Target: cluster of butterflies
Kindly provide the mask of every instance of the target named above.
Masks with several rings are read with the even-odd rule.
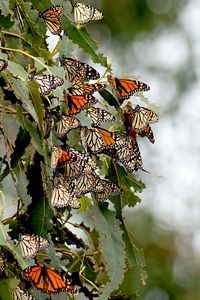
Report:
[[[121,188],[109,180],[99,176],[99,170],[98,159],[103,155],[109,156],[119,164],[123,166],[126,171],[131,173],[142,168],[143,164],[137,140],[139,136],[148,138],[151,143],[155,142],[153,131],[149,125],[158,121],[158,115],[150,109],[138,105],[133,106],[129,101],[125,106],[121,107],[124,102],[137,92],[149,91],[150,87],[144,82],[126,78],[119,78],[109,74],[106,83],[100,83],[101,76],[98,71],[89,65],[74,58],[62,56],[60,60],[60,66],[65,70],[65,78],[50,74],[33,75],[30,79],[36,81],[39,87],[39,92],[42,97],[50,94],[58,87],[62,86],[65,79],[71,86],[67,89],[63,89],[63,98],[59,105],[59,110],[46,110],[45,124],[49,124],[47,138],[51,134],[55,135],[59,143],[51,147],[51,168],[53,168],[51,206],[57,208],[69,207],[74,209],[81,207],[81,197],[90,192],[94,201],[105,201],[111,196],[121,193]],[[22,277],[32,283],[37,289],[49,294],[61,292],[75,293],[76,289],[68,274],[62,275],[55,270],[44,265],[37,264],[22,270]],[[107,85],[111,86],[116,98],[119,107],[118,111],[124,127],[124,132],[114,132],[102,127],[102,123],[107,122],[113,123],[116,117],[108,111],[100,107],[100,103],[93,93],[105,90]],[[38,252],[48,247],[49,243],[45,238],[32,234],[25,234],[18,237],[23,257],[28,260],[34,258]],[[99,20],[103,18],[102,12],[92,6],[70,0],[73,10],[73,23],[79,27],[93,20]],[[63,6],[53,6],[38,15],[43,19],[50,32],[61,37],[62,29],[61,17],[64,11]],[[13,300],[33,300],[36,298],[18,286],[13,293]],[[78,150],[70,146],[68,142],[68,134],[75,129],[79,134]],[[79,112],[84,112],[89,119],[91,124],[90,128],[82,126],[79,116]],[[0,59],[0,72],[7,68],[8,64],[6,60]]]
[[[61,292],[74,293],[77,291],[75,285],[71,281],[69,274],[65,273],[62,275],[57,271],[44,265],[36,264],[37,265],[30,266],[24,269],[21,274],[24,279],[29,281],[38,289],[46,293],[53,294]],[[19,236],[19,243],[22,253],[22,257],[26,259],[31,259],[35,257],[39,251],[43,250],[49,246],[48,240],[40,236],[32,234],[24,234]],[[29,293],[20,287],[18,286],[13,292],[13,300],[34,300],[35,298]]]

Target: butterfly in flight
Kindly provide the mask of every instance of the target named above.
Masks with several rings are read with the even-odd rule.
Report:
[[[115,120],[115,118],[112,114],[107,111],[103,109],[90,106],[91,107],[86,107],[85,112],[86,110],[87,116],[88,114],[92,122],[92,126],[98,126],[103,122],[111,122]]]
[[[73,6],[72,4],[73,9],[72,10],[74,22],[77,25],[82,25],[86,24],[91,21],[99,20],[103,18],[103,14],[101,11],[94,7],[90,5],[81,3],[79,2],[74,2]]]
[[[150,89],[150,87],[146,84],[143,82],[135,80],[130,79],[120,78],[115,77],[110,74],[108,76],[107,75],[108,81],[114,89],[119,100],[120,101],[122,101],[129,98],[130,96],[139,91],[146,91]]]
[[[19,286],[15,288],[13,292],[13,300],[36,300],[33,296],[26,291],[21,288]]]
[[[6,60],[2,59],[0,59],[0,72],[7,68],[8,64],[8,62]]]
[[[63,55],[60,60],[61,66],[64,68],[65,72],[66,80],[68,80],[71,84],[76,76],[77,77],[79,78],[79,81],[84,81],[95,80],[100,78],[100,76],[99,72],[92,67],[86,63],[79,61],[74,58],[66,57]]]
[[[22,271],[22,277],[32,282],[33,285],[38,289],[45,293],[53,294],[58,293],[64,291],[71,293],[77,292],[74,286],[69,280],[64,278],[56,271],[50,268],[37,264],[38,265],[34,265],[27,268]]]
[[[31,77],[31,80],[35,80],[39,85],[39,87],[40,95],[42,96],[46,95],[50,93],[59,86],[61,86],[64,82],[64,80],[60,77],[53,75],[48,74],[45,74],[41,75],[36,75]]]
[[[37,252],[49,246],[49,242],[44,238],[40,236],[32,234],[23,234],[25,235],[20,234],[19,237],[20,243],[19,243],[21,248],[22,254],[23,257],[29,259],[33,258],[36,256]]]
[[[54,175],[53,180],[53,190],[51,200],[51,205],[54,207],[58,208],[65,207],[67,206],[72,208],[76,208],[76,209],[80,207],[80,203],[79,199],[76,198],[74,192],[74,183],[70,180],[69,179],[65,180],[65,178],[60,173],[56,172]]]
[[[61,38],[62,38],[61,34],[62,30],[62,25],[61,20],[60,20],[64,10],[63,6],[60,6],[56,5],[58,6],[53,6],[47,9],[41,13],[39,13],[39,17],[43,19],[44,19],[46,25],[49,30],[52,34],[57,35]]]

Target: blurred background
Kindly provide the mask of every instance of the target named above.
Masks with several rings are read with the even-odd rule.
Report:
[[[155,0],[93,1],[85,1],[99,8],[104,12],[104,22],[89,25],[88,30],[93,34],[100,45],[100,51],[109,57],[112,64],[114,74],[118,76],[131,75],[145,82],[151,86],[151,90],[144,93],[148,98],[150,102],[157,105],[160,118],[159,122],[152,126],[156,141],[154,145],[150,144],[146,138],[139,141],[144,164],[144,168],[153,174],[145,173],[141,171],[137,171],[137,177],[142,179],[146,185],[146,190],[139,196],[144,200],[134,208],[125,212],[125,219],[134,232],[136,245],[144,249],[146,260],[148,275],[146,286],[142,286],[139,278],[135,278],[134,273],[127,274],[130,280],[123,283],[129,291],[136,289],[143,300],[167,300],[172,299],[183,300],[200,299],[200,186],[199,182],[200,152],[200,140],[199,136],[200,122],[199,112],[200,108],[200,33],[199,29],[200,21],[200,0]],[[146,106],[138,97],[131,97],[133,103]]]

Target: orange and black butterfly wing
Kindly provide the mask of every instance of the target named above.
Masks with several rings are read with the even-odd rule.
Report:
[[[78,113],[87,105],[92,103],[96,103],[96,98],[91,95],[86,95],[88,96],[82,95],[71,95],[65,91],[64,90],[63,96],[64,94],[64,98],[68,106],[68,115],[73,115]]]
[[[65,290],[66,286],[66,284],[64,280],[61,275],[57,272],[44,266],[36,265],[34,265],[23,270],[22,272],[22,276],[26,279],[32,282],[33,285],[38,289],[39,289],[44,292],[49,293],[57,293]]]
[[[47,9],[43,12],[39,14],[39,17],[44,19],[45,23],[47,27],[50,31],[51,33],[55,35],[59,35],[61,38],[62,25],[60,19],[62,15],[64,9],[63,6],[53,6]]]
[[[143,82],[135,80],[130,79],[126,79],[114,77],[112,75],[108,75],[108,80],[115,90],[117,95],[118,99],[122,101],[123,100],[128,99],[130,96],[139,91],[146,91],[150,89],[150,87],[146,84]]]
[[[155,141],[153,132],[149,124],[147,125],[140,130],[139,129],[138,133],[141,137],[145,137],[146,136],[152,144],[153,143],[155,142]]]

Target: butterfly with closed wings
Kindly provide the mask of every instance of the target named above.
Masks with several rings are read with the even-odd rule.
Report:
[[[15,288],[13,292],[13,300],[36,300],[36,298],[35,298],[30,294],[29,293],[18,286],[18,287]]]
[[[95,200],[99,201],[103,201],[107,200],[110,196],[113,196],[118,194],[121,193],[121,188],[117,185],[106,179],[101,179],[101,184],[102,184],[104,188],[103,191],[96,192],[95,190],[94,195]]]
[[[35,257],[38,251],[48,247],[49,246],[49,242],[44,238],[40,236],[32,234],[20,234],[19,237],[21,250],[22,252],[22,256],[27,259],[30,259]]]
[[[51,204],[52,206],[57,208],[68,207],[74,208],[76,209],[80,207],[80,200],[75,197],[74,190],[75,186],[71,179],[65,180],[65,179],[61,173],[55,172],[53,178],[53,190],[51,198]]]
[[[64,10],[64,7],[62,6],[57,5],[48,8],[44,11],[41,13],[39,13],[39,17],[43,19],[44,19],[46,25],[49,30],[52,34],[57,35],[61,38],[62,38],[61,34],[62,30],[62,25],[61,20],[60,20]]]
[[[35,80],[39,85],[39,89],[41,97],[42,96],[44,96],[50,93],[59,86],[61,86],[64,82],[64,80],[60,77],[53,75],[48,74],[45,74],[41,75],[35,75],[31,77],[31,80]]]
[[[82,25],[86,24],[91,21],[94,21],[99,20],[103,18],[103,14],[101,11],[94,7],[90,5],[78,2],[75,1],[73,5],[72,3],[72,10],[74,22],[77,25]]]

